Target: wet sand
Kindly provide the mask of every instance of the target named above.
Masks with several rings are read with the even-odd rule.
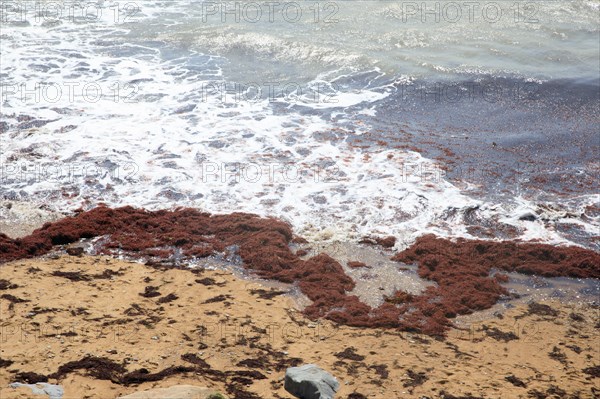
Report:
[[[327,320],[309,321],[298,309],[293,297],[221,270],[188,270],[156,268],[106,257],[49,255],[45,258],[15,261],[0,266],[0,279],[4,279],[0,293],[1,329],[0,398],[31,397],[27,388],[12,389],[8,384],[19,380],[19,373],[35,372],[40,377],[56,374],[60,366],[68,363],[104,359],[124,366],[123,370],[109,373],[109,379],[94,374],[92,369],[80,368],[48,380],[63,386],[66,398],[109,398],[150,388],[186,384],[210,387],[238,398],[292,398],[283,388],[284,368],[300,363],[315,363],[333,374],[342,384],[336,398],[347,398],[357,392],[368,398],[579,398],[592,398],[600,396],[598,336],[600,324],[598,307],[549,301],[528,306],[520,305],[498,316],[480,319],[461,330],[451,329],[445,340],[390,329],[356,328],[339,325]],[[153,381],[135,383],[131,373],[146,368],[145,376],[171,369],[171,374]]]

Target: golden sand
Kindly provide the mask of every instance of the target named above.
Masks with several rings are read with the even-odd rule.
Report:
[[[293,398],[282,388],[285,368],[278,370],[276,362],[297,357],[304,363],[315,363],[335,376],[342,384],[336,398],[346,398],[354,391],[370,398],[440,398],[446,395],[492,398],[594,398],[600,395],[600,381],[582,370],[600,364],[599,315],[597,308],[544,302],[559,314],[528,313],[528,308],[521,305],[489,320],[478,321],[464,330],[452,330],[445,341],[389,330],[364,329],[339,326],[327,321],[313,322],[303,317],[292,298],[286,294],[263,299],[265,287],[258,282],[239,278],[226,271],[204,270],[197,273],[179,269],[159,270],[140,264],[104,257],[65,257],[18,261],[0,266],[0,277],[19,287],[0,290],[0,327],[1,359],[14,362],[0,369],[0,399],[32,397],[26,388],[13,389],[8,386],[17,372],[53,373],[63,364],[90,356],[105,357],[124,364],[128,371],[145,368],[154,373],[175,365],[191,366],[181,356],[191,353],[206,361],[212,369],[222,371],[257,370],[267,378],[253,380],[245,389],[263,398]],[[227,383],[198,372],[178,374],[159,381],[127,386],[87,376],[85,371],[76,371],[57,381],[65,390],[64,398],[111,398],[146,389],[183,384],[209,387],[227,393]],[[88,276],[102,274],[107,269],[120,272],[113,277],[74,281],[51,273],[80,271]],[[249,359],[266,361],[264,367],[239,366]],[[147,297],[141,296],[149,285],[161,295]],[[177,300],[159,303],[170,294],[176,294]],[[14,303],[14,297],[28,302]]]

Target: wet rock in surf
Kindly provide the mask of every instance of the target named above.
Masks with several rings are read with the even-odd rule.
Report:
[[[534,221],[537,219],[536,215],[531,212],[527,212],[521,215],[520,215],[518,219],[522,221]]]
[[[21,130],[33,128],[38,128],[43,126],[49,123],[56,121],[57,119],[53,120],[37,120],[25,121],[21,123],[17,126],[17,129]]]
[[[385,248],[393,248],[396,242],[396,238],[392,236],[384,237],[372,237],[368,236],[370,237],[363,237],[359,242],[363,244],[365,244],[384,247]]]

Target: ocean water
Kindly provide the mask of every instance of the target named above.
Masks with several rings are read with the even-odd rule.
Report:
[[[534,1],[412,2],[380,0],[267,2],[229,1],[108,1],[2,1],[0,40],[1,115],[0,130],[0,196],[5,200],[23,200],[61,212],[99,204],[143,206],[152,209],[189,206],[215,213],[242,211],[279,217],[292,223],[297,233],[312,241],[353,241],[365,235],[395,235],[400,249],[424,233],[452,236],[519,239],[600,247],[600,158],[600,0]]]

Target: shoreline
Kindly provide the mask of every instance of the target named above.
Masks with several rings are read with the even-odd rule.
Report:
[[[211,259],[230,262],[264,279],[295,285],[311,302],[302,312],[312,320],[325,319],[354,327],[384,327],[442,337],[452,326],[452,318],[491,308],[502,299],[514,297],[502,284],[511,281],[508,272],[551,277],[600,278],[600,253],[580,247],[556,246],[534,242],[476,240],[459,238],[451,240],[430,234],[419,237],[411,246],[391,255],[390,261],[399,262],[391,274],[407,275],[417,273],[420,283],[429,283],[414,291],[395,287],[375,306],[365,303],[359,296],[352,294],[357,285],[351,273],[345,271],[351,268],[371,268],[368,264],[347,259],[346,267],[325,252],[317,252],[310,257],[306,256],[312,248],[302,248],[302,244],[311,245],[304,239],[296,235],[289,224],[281,220],[243,213],[213,215],[190,208],[153,211],[130,207],[112,208],[101,206],[88,211],[80,210],[73,215],[45,225],[29,235],[15,240],[0,233],[0,263],[45,255],[58,246],[66,246],[69,254],[109,255],[144,260],[146,265],[163,270],[201,264]],[[397,242],[395,237],[370,236],[362,238],[361,243],[392,250]]]

